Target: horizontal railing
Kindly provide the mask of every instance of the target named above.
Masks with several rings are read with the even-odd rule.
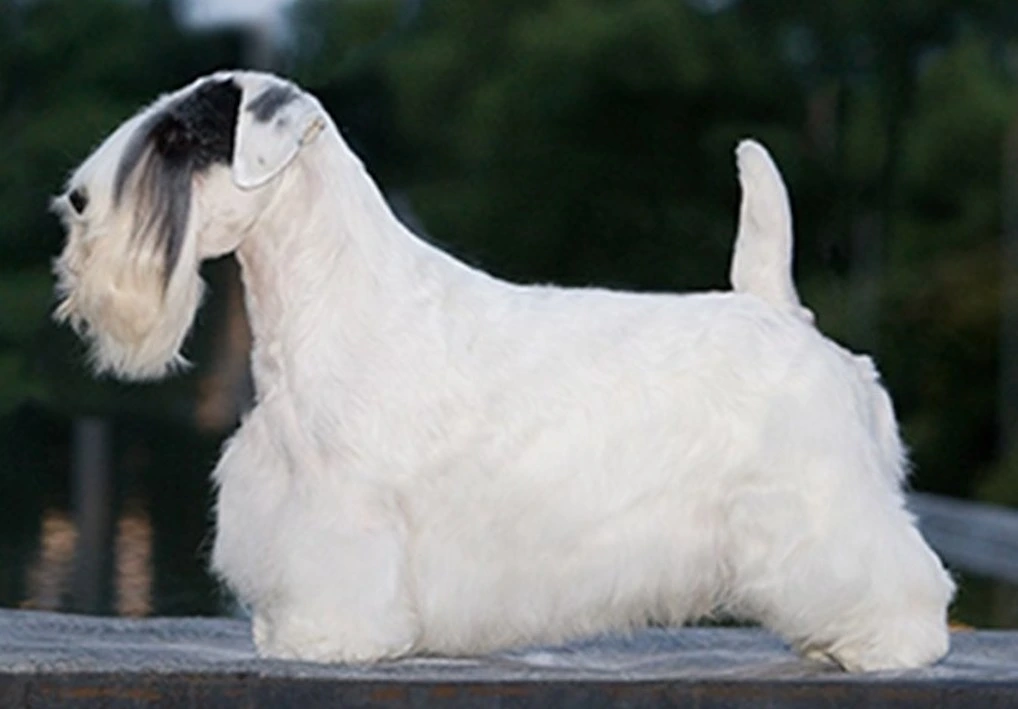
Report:
[[[909,506],[917,516],[921,530],[926,538],[948,565],[961,571],[984,576],[1018,585],[1018,510],[999,506],[961,500],[923,493],[913,493],[910,497]]]

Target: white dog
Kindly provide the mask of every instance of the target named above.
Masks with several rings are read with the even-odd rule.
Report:
[[[90,343],[96,369],[125,378],[157,378],[173,370],[201,297],[199,261],[231,252],[240,260],[254,339],[252,362],[258,402],[228,445],[214,475],[219,494],[213,568],[252,610],[254,639],[262,655],[324,661],[378,660],[413,653],[469,654],[657,623],[675,624],[718,612],[759,620],[808,655],[829,656],[849,670],[914,667],[936,661],[948,650],[946,611],[954,584],[915,529],[901,492],[906,466],[889,398],[869,360],[849,353],[817,332],[791,281],[791,216],[781,178],[763,147],[748,141],[737,150],[744,199],[732,273],[734,292],[655,295],[510,284],[473,270],[414,236],[397,219],[318,101],[293,85],[263,73],[217,73],[159,100],[117,129],[75,173],[56,205],[70,232],[56,267],[62,301],[57,311]]]

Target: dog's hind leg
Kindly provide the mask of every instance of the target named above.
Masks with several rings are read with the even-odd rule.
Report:
[[[849,671],[861,671],[917,667],[933,663],[945,654],[949,645],[945,613],[953,591],[953,583],[920,536],[899,499],[874,476],[858,470],[820,466],[809,471],[818,478],[827,478],[823,485],[812,485],[800,477],[798,486],[752,486],[734,496],[730,508],[729,549],[736,590],[735,609],[781,634],[805,655],[827,655]]]

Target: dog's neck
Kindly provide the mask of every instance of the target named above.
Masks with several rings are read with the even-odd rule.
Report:
[[[364,337],[394,312],[406,313],[409,308],[426,308],[454,283],[492,279],[469,268],[414,236],[395,216],[361,163],[337,135],[328,131],[315,143],[315,156],[289,175],[257,224],[236,251],[245,288],[246,306],[254,340],[252,364],[256,387],[261,391],[288,366],[284,358],[299,350],[315,347],[308,341],[320,337],[332,347]]]

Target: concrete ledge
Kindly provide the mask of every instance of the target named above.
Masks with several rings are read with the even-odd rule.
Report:
[[[773,636],[761,630],[704,628],[645,631],[628,638],[610,637],[560,647],[523,650],[474,659],[412,659],[367,666],[321,665],[256,659],[245,622],[227,619],[159,619],[133,620],[0,610],[0,705],[61,707],[192,706],[206,707],[421,706],[587,707],[621,705],[628,707],[674,705],[705,707],[1011,707],[1018,705],[1018,632],[956,632],[950,657],[936,667],[904,673],[849,675],[829,666],[800,660]]]

